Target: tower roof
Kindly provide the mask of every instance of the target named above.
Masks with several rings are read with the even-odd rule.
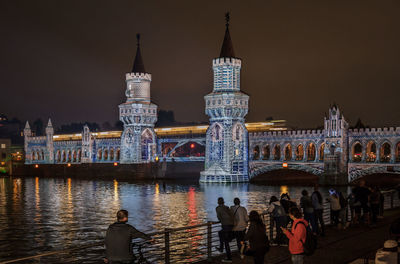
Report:
[[[134,73],[146,73],[143,61],[141,54],[140,47],[140,34],[138,34],[136,35],[137,39],[137,48],[136,55],[133,66],[132,71]]]
[[[47,127],[52,127],[52,123],[50,117],[48,121]]]
[[[30,126],[28,121],[26,121],[25,129],[30,129]]]
[[[235,56],[231,38],[230,35],[229,28],[229,24],[230,16],[228,11],[225,15],[226,23],[226,27],[225,34],[223,42],[221,49],[220,56],[218,57],[223,58],[227,58],[231,57],[234,58]]]

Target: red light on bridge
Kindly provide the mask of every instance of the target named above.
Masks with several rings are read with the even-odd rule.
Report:
[[[116,162],[113,163],[114,166],[118,166],[118,163]]]
[[[38,168],[40,166],[37,164],[35,164],[35,168]]]
[[[283,163],[282,166],[283,168],[287,168],[288,167],[288,163]]]
[[[195,148],[195,144],[193,142],[191,145],[190,143],[190,148],[193,149]]]
[[[68,163],[67,166],[70,167],[71,167],[71,163]]]

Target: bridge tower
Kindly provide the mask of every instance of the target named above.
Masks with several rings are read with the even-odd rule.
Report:
[[[210,117],[210,124],[206,133],[206,144],[205,171],[201,171],[200,182],[246,182],[249,180],[248,175],[248,132],[245,126],[245,117],[248,112],[248,106],[249,96],[240,91],[240,80],[241,60],[235,56],[229,30],[229,12],[226,15],[226,28],[223,43],[220,54],[218,58],[213,59],[214,86],[212,92],[204,97],[206,105],[205,113]]]
[[[151,102],[150,91],[150,85],[152,78],[151,74],[146,72],[141,54],[140,45],[140,35],[137,33],[137,50],[136,55],[131,73],[126,73],[126,90],[125,94],[127,98],[126,102],[119,106],[120,120],[125,124],[121,138],[121,163],[140,163],[152,161],[156,152],[156,136],[154,130],[154,125],[157,120],[157,106]]]
[[[329,116],[324,118],[324,135],[325,139],[324,158],[324,168],[325,174],[330,175],[343,175],[347,173],[348,149],[348,128],[349,126],[338,106],[335,104],[329,108]],[[337,183],[341,183],[339,178],[335,176],[335,179],[326,179],[327,181]]]

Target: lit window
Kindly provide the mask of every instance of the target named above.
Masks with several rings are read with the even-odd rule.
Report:
[[[1,144],[1,148],[4,149],[6,148],[6,144]]]

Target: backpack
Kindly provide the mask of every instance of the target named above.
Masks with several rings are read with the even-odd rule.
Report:
[[[300,242],[303,244],[304,251],[304,254],[307,256],[311,256],[315,251],[317,247],[317,239],[316,235],[313,234],[309,227],[306,227],[307,226],[303,223],[305,222],[300,221],[295,225],[294,229],[296,229],[297,225],[300,223],[305,226],[306,229],[306,239],[303,243],[303,241]]]
[[[272,214],[273,217],[278,217],[287,215],[286,214],[285,209],[280,205],[273,204],[274,208]]]

